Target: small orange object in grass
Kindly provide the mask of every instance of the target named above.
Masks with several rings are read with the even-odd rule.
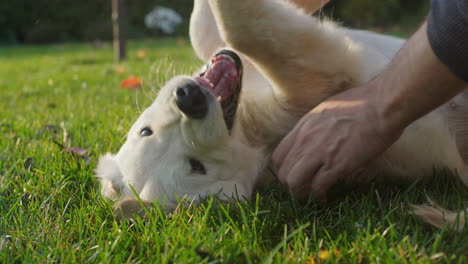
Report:
[[[181,37],[177,38],[177,42],[176,40],[177,45],[181,46],[185,45],[186,42],[184,38]]]
[[[317,256],[313,255],[312,254],[306,262],[306,264],[321,264],[328,260],[333,256],[336,256],[334,257],[341,255],[341,253],[338,249],[328,250],[323,250],[323,249],[319,251],[318,255],[318,262],[316,261],[317,257]]]
[[[142,85],[142,80],[139,78],[135,76],[131,76],[125,79],[120,83],[120,87],[123,88],[129,89],[136,88],[140,88]]]
[[[115,67],[115,71],[119,74],[121,74],[125,73],[125,67],[121,65]]]
[[[137,58],[141,59],[145,58],[147,53],[145,49],[140,49],[138,50],[137,51]]]

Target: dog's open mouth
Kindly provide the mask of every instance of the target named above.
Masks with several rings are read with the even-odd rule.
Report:
[[[241,88],[242,76],[242,64],[240,58],[233,51],[227,50],[221,50],[212,58],[210,63],[208,63],[200,73],[195,76],[195,80],[201,85],[210,90],[215,96],[222,107],[224,119],[228,130],[231,130],[233,125],[239,101]]]

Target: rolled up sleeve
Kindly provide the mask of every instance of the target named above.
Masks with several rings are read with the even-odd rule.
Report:
[[[464,81],[468,82],[468,0],[432,0],[431,5],[431,10],[428,17],[428,28],[427,30],[429,42],[435,54],[448,68],[452,72]]]

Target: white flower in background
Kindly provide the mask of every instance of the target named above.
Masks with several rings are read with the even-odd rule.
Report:
[[[154,29],[160,29],[163,33],[167,34],[171,34],[175,33],[177,26],[182,23],[182,17],[178,13],[171,9],[165,7],[157,6],[145,16],[145,24],[147,28]]]

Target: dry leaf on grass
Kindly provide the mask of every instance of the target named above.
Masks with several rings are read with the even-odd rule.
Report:
[[[185,45],[186,42],[184,38],[178,38],[176,42],[177,44],[177,45],[181,46]]]
[[[141,49],[137,50],[137,58],[142,59],[144,59],[146,57],[147,53],[145,49]]]
[[[77,154],[79,156],[85,156],[88,151],[89,150],[86,150],[75,146],[73,147],[65,148],[65,150],[69,153]]]
[[[125,67],[121,65],[115,67],[115,71],[119,74],[121,74],[125,73]]]
[[[125,79],[120,83],[120,87],[126,89],[131,89],[140,88],[142,85],[142,80],[139,78],[135,76],[131,76]]]

